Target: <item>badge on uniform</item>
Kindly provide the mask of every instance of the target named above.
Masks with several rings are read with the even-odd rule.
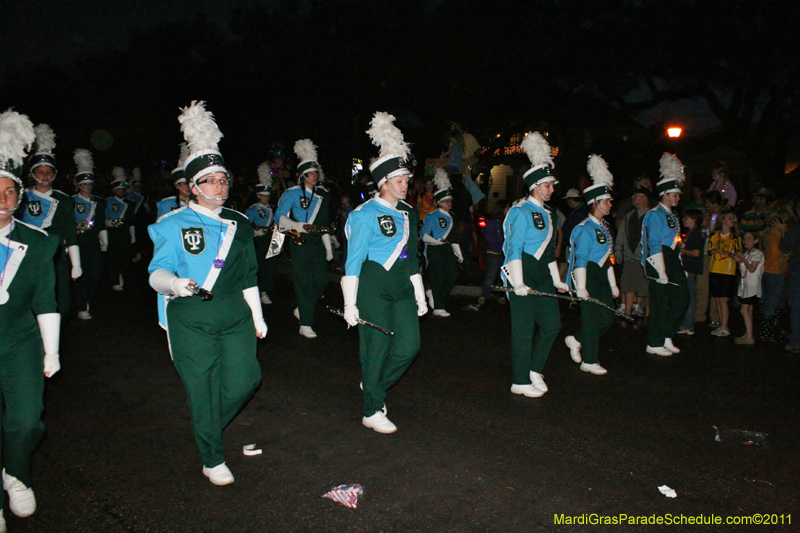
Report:
[[[300,207],[304,210],[308,210],[311,204],[311,199],[307,197],[301,197],[300,200]]]
[[[595,228],[597,242],[602,245],[605,245],[607,242],[607,238],[605,234],[602,230],[596,229]]]
[[[28,214],[33,217],[37,217],[41,216],[42,212],[42,206],[40,200],[33,200],[27,203],[27,208]]]
[[[82,202],[76,202],[75,207],[76,207],[76,211],[77,213],[82,215],[86,213],[86,204]]]
[[[397,233],[397,229],[393,218],[389,215],[382,215],[377,217],[376,217],[379,224],[380,230],[383,235],[390,238],[394,237]]]
[[[113,203],[111,206],[112,211],[116,213],[120,211],[120,207],[118,203]]]
[[[439,227],[442,229],[446,229],[447,227],[447,221],[443,218],[439,218],[438,221]]]
[[[536,211],[532,211],[532,216],[534,227],[538,230],[543,230],[545,227],[545,223],[541,212]]]
[[[205,249],[205,241],[203,228],[199,227],[190,227],[188,228],[181,228],[182,239],[184,250],[188,253],[195,256],[201,254]]]
[[[671,229],[675,229],[677,226],[676,220],[670,214],[666,214],[666,216],[667,226]]]

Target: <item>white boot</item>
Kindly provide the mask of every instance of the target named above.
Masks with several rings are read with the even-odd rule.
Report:
[[[665,338],[665,343],[663,347],[669,351],[674,354],[678,354],[682,351],[674,345],[671,338]]]
[[[8,492],[9,502],[9,507],[14,514],[19,517],[27,517],[33,514],[36,509],[36,502],[34,493],[32,489],[26,486],[19,480],[13,476],[7,474],[5,469],[3,469],[2,476],[4,489]]]

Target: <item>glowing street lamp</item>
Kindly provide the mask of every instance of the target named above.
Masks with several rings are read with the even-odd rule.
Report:
[[[667,130],[668,137],[673,138],[678,138],[680,137],[682,132],[682,128],[680,127],[668,127]]]

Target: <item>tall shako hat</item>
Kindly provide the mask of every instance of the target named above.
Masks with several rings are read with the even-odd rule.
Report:
[[[34,126],[28,117],[10,109],[0,114],[0,176],[13,180],[22,188],[21,174],[23,161],[35,139]]]
[[[437,168],[433,178],[433,183],[435,188],[434,199],[438,202],[448,199],[453,199],[453,192],[451,187],[451,183],[446,171],[441,168]]]
[[[186,142],[182,142],[180,145],[180,153],[178,161],[177,166],[171,173],[173,180],[173,184],[183,183],[187,183],[184,171],[184,166],[189,156],[189,150],[188,146]]]
[[[660,160],[660,174],[662,178],[656,185],[656,190],[659,196],[670,193],[681,193],[681,187],[685,179],[684,166],[675,154],[664,153]]]
[[[124,188],[127,186],[126,179],[126,173],[124,168],[118,166],[114,166],[112,170],[112,180],[110,186],[112,190],[119,188]]]
[[[611,190],[613,186],[613,176],[608,169],[607,164],[601,156],[593,154],[589,156],[587,164],[587,170],[594,184],[582,190],[587,203],[596,202],[605,199],[612,199]]]
[[[370,122],[371,127],[367,132],[375,146],[379,148],[379,158],[370,164],[369,169],[379,189],[385,182],[393,177],[405,174],[413,174],[409,168],[410,149],[408,144],[404,141],[402,132],[393,124],[395,117],[385,112],[376,112]]]
[[[373,180],[369,180],[366,184],[367,193],[371,196],[377,196],[379,193],[378,187],[374,181]]]
[[[300,178],[311,172],[321,172],[320,167],[317,161],[317,146],[309,139],[300,139],[294,143],[294,151],[300,161],[297,168],[297,173]]]
[[[551,172],[554,167],[551,149],[546,139],[538,132],[530,132],[523,140],[520,145],[521,149],[527,154],[532,165],[530,169],[523,174],[523,178],[529,191],[535,186],[541,183],[551,182],[558,183],[558,182]]]
[[[259,184],[256,185],[256,195],[270,195],[272,186],[272,171],[268,162],[264,162],[257,167],[257,172],[259,180]]]
[[[46,124],[39,124],[34,129],[36,138],[35,145],[35,149],[29,161],[31,175],[38,166],[48,166],[57,171],[55,156],[53,152],[56,146],[55,139],[55,135],[51,127]]]
[[[207,175],[219,172],[230,175],[224,164],[224,160],[217,146],[223,136],[217,125],[211,112],[206,110],[204,101],[192,101],[191,105],[181,109],[182,113],[179,117],[181,128],[189,149],[189,154],[183,168],[185,176],[190,186],[194,186],[199,179]]]
[[[86,183],[94,183],[94,164],[91,152],[86,149],[77,149],[74,151],[73,158],[77,169],[75,177],[75,181],[77,184]]]

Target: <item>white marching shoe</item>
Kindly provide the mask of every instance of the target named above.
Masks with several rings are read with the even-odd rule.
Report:
[[[261,292],[261,303],[265,305],[269,305],[273,303],[272,302],[266,292]]]
[[[533,372],[535,371],[530,371],[530,378],[534,386],[538,389],[545,393],[549,390],[545,382],[544,383],[543,375],[539,373]]]
[[[111,288],[115,291],[122,291],[124,287],[124,280],[122,275],[120,273],[119,278],[119,282],[117,285],[113,285]]]
[[[511,389],[510,388],[512,394],[523,395],[526,397],[537,398],[543,396],[545,392],[537,388],[532,384],[512,384]]]
[[[429,308],[433,309],[434,307],[434,301],[431,288],[425,291],[425,292],[429,306]]]
[[[443,317],[450,317],[451,315],[450,313],[443,309],[434,309],[432,313],[434,315],[432,316]]]
[[[299,333],[300,335],[310,339],[317,338],[317,335],[313,329],[309,326],[303,326],[301,325],[299,329]]]
[[[362,418],[362,424],[366,427],[383,434],[390,434],[396,432],[397,428],[386,416],[383,410],[377,412],[371,416]]]
[[[294,317],[298,320],[300,320],[299,308],[295,308],[293,311],[293,313]]]
[[[87,304],[86,309],[82,311],[79,311],[77,315],[80,320],[92,320],[92,317],[89,311],[89,304]]]
[[[27,517],[33,514],[36,510],[36,501],[34,493],[32,489],[26,486],[18,479],[6,473],[6,469],[3,469],[2,476],[4,489],[8,492],[9,502],[9,507],[13,514],[19,517]]]
[[[583,362],[580,366],[580,370],[596,375],[605,375],[608,371],[598,363],[590,364]]]
[[[571,357],[575,363],[581,363],[582,359],[581,355],[580,350],[582,346],[580,342],[573,336],[567,336],[565,339],[565,345],[569,348]]]
[[[7,533],[7,528],[5,520],[2,509],[0,509],[0,533]]]
[[[646,353],[655,355],[664,356],[673,356],[672,352],[663,347],[652,347],[648,345],[646,348]]]
[[[664,348],[674,354],[682,353],[681,352],[681,350],[674,345],[671,338],[665,338],[665,342],[663,348]]]
[[[234,482],[234,478],[231,472],[224,462],[212,468],[203,467],[202,471],[204,476],[208,477],[212,484],[222,486],[230,484]]]

